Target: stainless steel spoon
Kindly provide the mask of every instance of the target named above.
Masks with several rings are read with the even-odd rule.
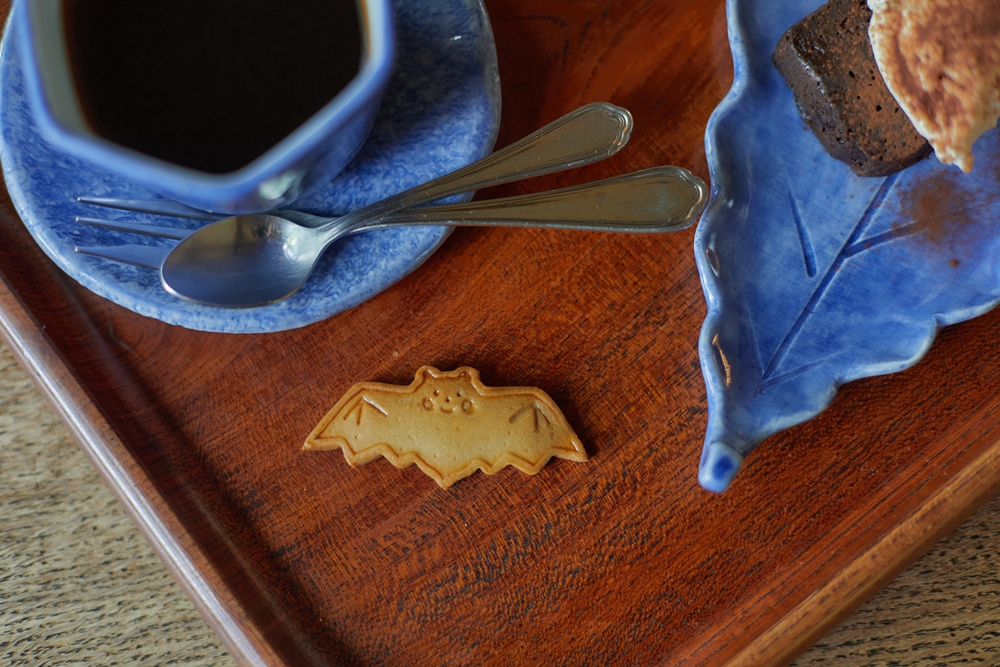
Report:
[[[302,286],[325,247],[338,238],[357,230],[390,213],[460,193],[595,162],[618,152],[628,142],[633,120],[627,110],[604,102],[583,106],[517,142],[459,170],[333,220],[298,214],[249,215],[227,218],[211,224],[186,239],[172,251],[160,269],[161,281],[167,290],[182,297],[218,307],[252,307],[284,299]]]
[[[587,184],[528,195],[475,202],[387,212],[362,222],[345,215],[320,227],[306,227],[272,215],[247,215],[226,219],[195,232],[172,251],[161,266],[162,281],[169,291],[189,300],[220,307],[254,307],[278,301],[297,291],[309,276],[322,250],[339,238],[352,233],[388,227],[437,225],[460,226],[504,226],[630,232],[663,232],[686,228],[697,218],[707,202],[708,190],[701,180],[679,167],[658,167]]]

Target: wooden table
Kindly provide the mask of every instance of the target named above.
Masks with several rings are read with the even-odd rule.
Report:
[[[270,665],[391,664],[772,664],[793,658],[1000,489],[999,312],[944,331],[926,360],[907,372],[848,385],[824,416],[770,440],[751,457],[732,490],[717,498],[698,489],[695,480],[706,411],[695,345],[705,308],[691,251],[691,233],[638,237],[503,230],[457,230],[416,274],[351,311],[303,330],[265,336],[219,336],[183,330],[139,317],[90,294],[58,272],[28,236],[8,201],[0,199],[0,324],[11,347],[40,384],[128,512],[238,660]],[[588,101],[607,100],[630,108],[638,126],[628,150],[603,164],[495,192],[505,194],[571,184],[664,163],[681,164],[707,178],[702,136],[706,119],[732,82],[722,0],[659,0],[638,5],[607,0],[487,0],[497,39],[505,95],[501,146]],[[509,468],[494,477],[476,476],[444,492],[413,468],[400,472],[383,461],[352,471],[338,455],[301,454],[303,437],[350,384],[363,379],[405,384],[422,363],[450,369],[463,363],[479,367],[487,384],[541,386],[560,404],[592,456],[587,465],[557,461],[532,478]],[[159,642],[159,606],[142,597],[120,604],[146,618],[138,627]],[[120,561],[96,538],[80,559],[100,572]],[[28,551],[17,574],[50,562]],[[40,517],[27,528],[46,538]],[[44,645],[44,622],[30,636]],[[67,503],[40,504],[40,515]],[[206,657],[218,650],[197,639]],[[61,498],[58,482],[46,494]]]
[[[0,524],[0,661],[11,667],[66,664],[106,667],[114,664],[175,665],[222,667],[235,664],[110,493],[64,427],[5,348],[0,343],[0,514],[6,518]],[[1000,495],[982,507],[969,520],[796,660],[796,667],[819,665],[858,666],[949,664],[998,665],[1000,657]]]

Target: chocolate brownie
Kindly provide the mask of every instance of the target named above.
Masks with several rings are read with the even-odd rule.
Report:
[[[886,86],[876,64],[868,34],[868,27],[872,14],[865,0],[830,0],[828,3],[793,26],[782,36],[772,56],[772,61],[793,92],[799,113],[830,155],[846,163],[860,176],[886,176],[909,166],[930,154],[931,146],[915,129]]]

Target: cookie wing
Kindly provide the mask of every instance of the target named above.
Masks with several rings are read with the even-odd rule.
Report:
[[[324,450],[341,449],[350,466],[362,465],[386,453],[382,450],[389,448],[382,432],[388,424],[390,412],[400,400],[400,389],[407,388],[377,383],[360,383],[351,388],[322,419],[308,436],[303,447],[304,450]]]
[[[510,428],[512,443],[519,443],[530,453],[526,460],[531,461],[530,465],[539,469],[552,457],[582,462],[587,460],[587,454],[581,442],[559,409],[549,397],[538,389],[530,388],[510,388],[513,392],[505,398],[505,408],[506,421]],[[525,467],[517,466],[524,471],[529,472]]]

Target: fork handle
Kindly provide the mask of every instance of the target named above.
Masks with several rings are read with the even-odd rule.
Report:
[[[572,187],[526,195],[459,204],[410,209],[389,214],[355,231],[387,227],[433,225],[460,226],[490,226],[569,229],[599,231],[634,232],[663,232],[681,229],[693,223],[706,204],[708,192],[704,183],[684,168],[663,166]]]
[[[397,210],[427,203],[450,196],[592,163],[610,157],[623,148],[629,139],[633,125],[632,116],[626,109],[607,103],[593,103],[584,106],[556,120],[524,138],[465,167],[328,222],[329,225],[349,224],[352,228],[356,225]]]
[[[407,200],[407,205],[430,202],[447,196],[584,165],[610,157],[624,147],[630,136],[633,124],[632,116],[626,109],[607,103],[592,103],[575,110],[516,142],[476,162],[445,176],[416,187],[397,196]]]

